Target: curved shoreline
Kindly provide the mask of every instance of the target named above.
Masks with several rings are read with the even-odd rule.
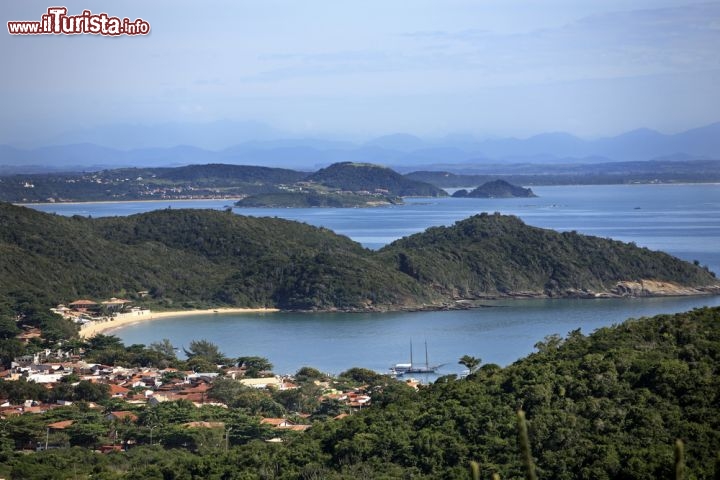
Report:
[[[123,314],[108,320],[97,320],[90,323],[80,329],[79,334],[80,338],[89,338],[98,334],[103,333],[137,323],[150,321],[158,319],[199,315],[222,314],[226,314],[230,313],[237,314],[266,313],[278,312],[278,309],[268,308],[218,308],[214,309],[194,310],[163,311],[159,312],[145,311],[138,313]]]
[[[571,291],[561,296],[552,296],[544,292],[515,292],[509,295],[457,300],[451,304],[435,304],[418,306],[411,308],[350,309],[298,310],[294,312],[343,312],[347,313],[360,312],[419,311],[461,310],[475,308],[492,307],[482,302],[507,299],[556,298],[594,299],[660,297],[677,297],[715,295],[720,295],[720,284],[696,288],[679,286],[671,283],[646,280],[637,282],[619,281],[616,287],[620,291],[600,292]],[[216,314],[237,314],[270,313],[294,310],[281,310],[277,308],[211,308],[198,310],[184,310],[155,312],[147,310],[119,315],[110,319],[96,320],[82,327],[79,331],[79,338],[86,338],[137,323],[166,318]]]

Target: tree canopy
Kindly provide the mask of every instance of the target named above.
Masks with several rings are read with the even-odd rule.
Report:
[[[216,211],[188,210],[162,210],[126,217],[92,219],[51,215],[0,202],[0,291],[13,315],[24,315],[54,339],[70,336],[76,328],[46,308],[75,298],[124,296],[157,309],[194,308],[227,305],[247,307],[273,307],[290,310],[386,310],[456,306],[458,301],[507,296],[593,296],[597,294],[629,294],[617,285],[622,281],[660,281],[687,287],[707,287],[718,283],[708,270],[665,254],[625,243],[567,232],[563,233],[528,226],[515,217],[480,214],[447,227],[436,227],[397,241],[376,252],[328,230],[282,219],[245,217]],[[649,294],[641,288],[638,294]]]

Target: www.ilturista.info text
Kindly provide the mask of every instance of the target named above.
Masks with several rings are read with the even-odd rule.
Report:
[[[79,34],[90,34],[114,36],[125,35],[147,35],[150,31],[150,24],[140,18],[133,20],[111,16],[105,13],[94,14],[89,10],[85,10],[79,15],[67,15],[67,7],[52,7],[47,9],[47,13],[43,14],[40,21],[7,21],[8,33],[15,35],[66,34],[70,35]]]

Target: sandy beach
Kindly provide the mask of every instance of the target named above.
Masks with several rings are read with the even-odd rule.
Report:
[[[89,338],[100,333],[105,333],[131,324],[165,318],[176,317],[200,315],[233,313],[234,314],[269,313],[279,311],[278,309],[262,308],[219,308],[215,309],[167,311],[155,312],[148,310],[123,314],[117,316],[111,320],[99,320],[85,325],[79,332],[80,338]]]

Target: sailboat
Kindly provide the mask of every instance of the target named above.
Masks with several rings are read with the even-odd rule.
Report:
[[[427,341],[425,341],[425,366],[413,364],[413,345],[411,340],[410,345],[410,363],[399,363],[390,368],[391,373],[398,376],[401,376],[407,373],[435,373],[440,367],[440,365],[436,365],[430,366],[428,358]]]

